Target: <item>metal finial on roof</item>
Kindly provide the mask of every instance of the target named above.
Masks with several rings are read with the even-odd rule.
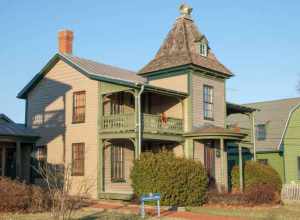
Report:
[[[182,17],[190,17],[192,12],[193,8],[186,4],[181,4],[179,8],[180,13]]]

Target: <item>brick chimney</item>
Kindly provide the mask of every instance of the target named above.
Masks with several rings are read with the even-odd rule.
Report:
[[[58,33],[58,49],[60,53],[63,53],[72,54],[73,40],[73,32],[69,30],[63,30]]]

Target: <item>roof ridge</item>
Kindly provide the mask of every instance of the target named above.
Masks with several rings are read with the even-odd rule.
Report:
[[[83,60],[90,62],[97,63],[95,64],[103,65],[109,67],[115,68],[117,69],[126,71],[137,75],[137,72],[136,72],[132,70],[127,69],[112,65],[113,64],[108,64],[100,62],[94,60],[81,57],[72,55],[59,53],[60,55],[68,57],[71,57]]]
[[[256,104],[265,103],[278,102],[282,101],[295,100],[299,99],[300,102],[300,96],[298,97],[286,98],[278,99],[263,101],[255,102],[245,103],[241,105],[249,105]]]

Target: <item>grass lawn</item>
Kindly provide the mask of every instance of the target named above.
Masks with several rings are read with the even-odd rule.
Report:
[[[128,214],[121,214],[109,212],[90,210],[86,209],[88,210],[77,211],[74,215],[73,219],[76,220],[141,220],[143,219],[142,218],[136,215]],[[38,214],[0,214],[0,220],[53,220],[53,218],[51,218],[49,213],[40,213]],[[171,220],[171,218],[163,217],[162,220]],[[152,218],[146,218],[142,220],[149,220],[154,219]]]
[[[243,219],[256,220],[299,220],[300,218],[300,206],[299,204],[297,205],[289,205],[273,207],[266,207],[244,208],[230,208],[208,207],[194,207],[190,208],[190,211],[197,213],[201,213],[216,216],[224,216],[239,217]]]

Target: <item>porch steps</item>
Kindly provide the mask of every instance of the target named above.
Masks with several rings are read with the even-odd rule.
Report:
[[[99,199],[117,200],[129,201],[132,200],[133,196],[133,193],[126,193],[110,192],[103,192],[99,193]]]

